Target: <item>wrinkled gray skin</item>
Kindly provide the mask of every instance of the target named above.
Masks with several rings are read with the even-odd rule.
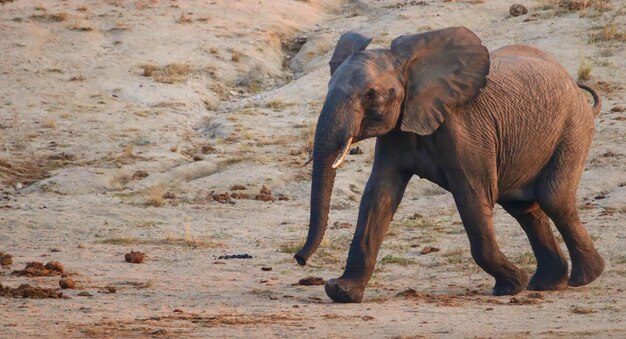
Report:
[[[320,244],[326,227],[335,172],[331,165],[348,139],[355,141],[377,136],[374,165],[361,201],[356,229],[343,276],[327,282],[326,293],[335,302],[361,302],[366,284],[374,269],[380,246],[410,178],[415,175],[429,180],[452,193],[470,242],[472,256],[480,267],[495,278],[494,295],[513,295],[527,288],[533,290],[555,290],[588,284],[597,278],[604,269],[604,262],[578,217],[575,194],[594,132],[594,117],[600,111],[600,102],[594,90],[580,84],[580,87],[592,93],[595,103],[592,108],[582,91],[557,61],[543,52],[529,46],[511,45],[489,53],[474,34],[463,26],[396,38],[389,49],[364,50],[371,40],[353,32],[344,34],[337,45],[331,63],[331,78],[326,99],[318,121],[313,154],[310,225],[307,241],[295,257],[302,266]],[[492,213],[497,202],[518,221],[527,235],[537,260],[537,269],[529,283],[527,273],[510,262],[500,250],[495,240]],[[566,243],[572,262],[572,270],[568,281],[568,264],[550,229],[549,218],[553,221]]]

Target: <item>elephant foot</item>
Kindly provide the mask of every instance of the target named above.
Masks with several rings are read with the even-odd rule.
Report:
[[[559,256],[555,258],[550,264],[546,264],[539,266],[528,284],[527,289],[536,291],[557,290],[562,290],[567,288],[568,270],[568,265],[566,260]]]
[[[362,301],[364,288],[358,284],[347,281],[341,278],[337,279],[330,279],[326,282],[325,289],[327,296],[335,302],[340,303],[359,303]]]
[[[511,277],[501,278],[496,278],[496,283],[493,288],[492,292],[494,296],[510,295],[514,295],[526,289],[527,284],[528,280],[528,276],[526,272],[517,268],[512,272]]]
[[[576,260],[572,257],[572,271],[568,282],[569,286],[576,287],[586,285],[592,282],[601,275],[605,267],[605,262],[597,251],[594,248],[589,255],[582,255]]]

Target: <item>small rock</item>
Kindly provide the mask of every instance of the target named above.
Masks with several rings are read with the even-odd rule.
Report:
[[[6,253],[0,252],[0,266],[2,266],[4,267],[12,265],[12,257],[10,254]]]
[[[351,228],[354,226],[350,223],[346,222],[341,222],[337,221],[335,222],[334,222],[332,227],[330,228],[333,229],[340,229]]]
[[[244,254],[225,255],[223,255],[218,257],[217,259],[219,260],[238,259],[249,259],[253,258],[252,256],[246,253]]]
[[[213,200],[217,201],[217,202],[225,204],[225,203],[229,203],[231,200],[229,194],[226,192],[222,193],[216,194],[213,195]]]
[[[522,15],[524,15],[528,13],[528,11],[526,7],[520,4],[513,4],[512,6],[511,4],[509,11],[512,16],[515,17]]]
[[[59,286],[63,289],[74,289],[75,287],[75,283],[73,279],[69,277],[67,277],[60,280],[59,281]]]
[[[261,267],[261,270],[264,271],[272,271],[272,267]]]
[[[145,254],[141,252],[130,251],[132,252],[125,254],[125,261],[130,263],[134,263],[138,264],[143,262],[145,257]]]
[[[349,151],[350,156],[351,155],[359,155],[363,154],[363,153],[362,149],[358,146],[357,146],[353,148]]]
[[[626,106],[624,105],[616,105],[611,108],[611,112],[622,112],[626,111]]]
[[[247,188],[243,185],[238,184],[234,185],[229,189],[232,191],[240,190],[244,190]]]
[[[61,273],[65,272],[64,271],[64,267],[63,264],[57,261],[50,261],[52,262],[48,262],[45,266],[48,270],[55,271]]]
[[[77,296],[90,297],[92,296],[92,294],[86,291],[83,291],[77,294],[79,295]]]
[[[435,252],[439,252],[440,250],[440,249],[436,247],[426,246],[419,252],[423,255]]]
[[[145,171],[141,170],[137,170],[132,176],[132,179],[135,180],[137,180],[145,178],[149,176],[149,173]]]
[[[116,287],[112,286],[107,286],[105,287],[108,292],[112,294],[115,293],[116,293]]]
[[[171,200],[176,199],[176,195],[172,192],[171,192],[167,191],[169,192],[164,193],[162,197],[163,199],[167,199]]]

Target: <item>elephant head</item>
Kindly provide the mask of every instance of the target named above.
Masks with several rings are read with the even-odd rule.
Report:
[[[413,35],[401,36],[393,41],[390,49],[365,50],[371,39],[354,32],[344,33],[338,42],[330,62],[331,77],[325,102],[318,120],[312,155],[313,167],[309,233],[304,247],[294,256],[300,265],[305,265],[308,258],[318,247],[323,237],[327,223],[331,196],[336,170],[348,152],[352,143],[368,138],[382,136],[398,127],[403,131],[426,135],[432,134],[446,119],[454,107],[462,105],[474,99],[486,84],[489,70],[489,55],[479,38],[465,27],[455,27]]]

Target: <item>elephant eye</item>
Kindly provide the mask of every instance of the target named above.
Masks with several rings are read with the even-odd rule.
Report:
[[[375,93],[374,89],[370,89],[366,92],[365,97],[367,100],[371,100],[374,99],[375,95]]]

